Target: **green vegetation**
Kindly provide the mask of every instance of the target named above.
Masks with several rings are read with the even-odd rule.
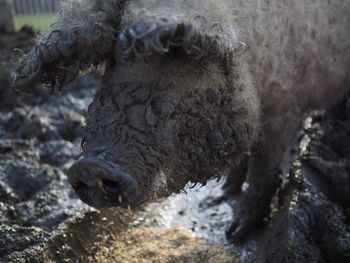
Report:
[[[44,30],[48,28],[50,24],[52,24],[56,19],[58,14],[56,13],[49,13],[45,14],[39,14],[23,15],[15,16],[14,18],[16,31],[22,28],[22,26],[26,25],[31,26],[35,29],[38,30]]]

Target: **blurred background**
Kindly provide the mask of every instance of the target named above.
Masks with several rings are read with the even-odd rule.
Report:
[[[61,0],[0,0],[0,28],[4,28],[8,30],[12,29],[19,30],[25,25],[33,27],[36,30],[41,30],[45,29],[52,23],[53,23],[57,15],[59,4]]]

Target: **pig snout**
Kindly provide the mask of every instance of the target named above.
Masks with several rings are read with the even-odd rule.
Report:
[[[68,171],[68,180],[77,194],[83,202],[91,206],[98,208],[116,206],[127,208],[134,206],[138,190],[138,185],[136,180],[125,172],[122,167],[108,160],[105,160],[99,156],[88,156],[76,162]]]

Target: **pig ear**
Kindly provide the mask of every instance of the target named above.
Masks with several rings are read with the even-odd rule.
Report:
[[[144,22],[138,23],[123,30],[119,37],[119,46],[124,56],[128,59],[144,58],[155,53],[162,54],[170,53],[174,50],[181,50],[189,57],[196,60],[200,60],[204,58],[215,59],[221,60],[233,55],[241,52],[240,50],[244,49],[244,44],[236,40],[235,34],[223,31],[219,24],[212,24],[209,29],[205,26],[198,26],[194,19],[189,23],[184,22],[172,23],[165,19],[161,19],[151,23]]]

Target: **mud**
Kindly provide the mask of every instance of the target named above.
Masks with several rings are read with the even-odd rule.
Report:
[[[285,184],[276,194],[272,220],[262,230],[254,230],[248,241],[239,245],[234,245],[226,239],[224,231],[232,221],[231,206],[221,199],[223,182],[210,181],[206,187],[192,189],[186,188],[187,194],[175,195],[163,201],[147,205],[137,212],[116,209],[96,210],[87,206],[77,199],[67,181],[65,173],[74,160],[80,156],[80,138],[85,119],[87,106],[98,84],[99,76],[96,72],[82,76],[68,86],[62,94],[50,94],[50,90],[38,86],[32,95],[15,95],[9,90],[10,60],[14,48],[18,47],[28,51],[31,46],[33,33],[29,28],[17,33],[2,32],[0,38],[1,53],[0,95],[0,262],[109,262],[115,252],[141,248],[140,255],[153,245],[158,234],[163,236],[158,246],[161,250],[163,258],[170,254],[180,258],[193,249],[199,255],[203,256],[203,249],[213,248],[212,254],[219,250],[232,254],[232,262],[278,262],[350,262],[350,184],[350,101],[345,101],[330,112],[314,112],[307,118],[291,157],[289,178],[284,178]],[[176,249],[177,240],[182,240],[185,244],[182,256]],[[185,257],[183,262],[194,262],[192,257]],[[186,230],[174,230],[175,226]],[[219,259],[215,262],[231,262]]]
[[[64,172],[73,158],[77,158],[79,154],[79,138],[82,124],[84,120],[79,107],[78,99],[68,94],[55,102],[54,96],[46,102],[39,105],[16,107],[0,115],[1,134],[0,139],[0,173],[1,177],[0,192],[1,205],[0,228],[1,243],[0,248],[0,256],[6,256],[29,248],[41,244],[51,236],[51,232],[68,219],[90,209],[75,198],[69,186]],[[92,76],[87,76],[81,80],[87,83],[96,82]]]
[[[93,74],[84,76],[67,88],[67,92],[63,95],[50,95],[50,91],[41,87],[36,87],[34,94],[16,96],[9,88],[10,82],[11,56],[14,60],[16,56],[15,47],[28,51],[32,46],[34,32],[29,28],[24,28],[19,32],[1,32],[0,43],[1,50],[0,97],[0,238],[0,262],[34,262],[39,259],[47,242],[53,235],[58,234],[59,225],[73,217],[76,218],[79,214],[93,211],[75,198],[64,173],[72,159],[77,158],[80,152],[79,144],[81,131],[84,120],[84,113],[88,102],[86,98],[92,97],[93,90],[98,84],[98,76]]]
[[[258,262],[350,262],[349,206],[350,188],[350,110],[350,100],[345,100],[341,105],[328,112],[314,112],[305,121],[305,127],[300,138],[299,149],[295,150],[299,153],[299,158],[295,161],[290,172],[289,185],[279,193],[280,197],[281,208],[269,225],[258,254]]]
[[[111,242],[107,242],[106,245],[97,252],[95,258],[97,262],[108,262],[112,263],[117,262],[140,263],[179,263],[194,262],[209,263],[213,262],[228,263],[234,263],[239,261],[234,256],[221,247],[212,245],[204,244],[204,242],[198,238],[194,238],[191,233],[182,229],[178,228],[163,229],[159,228],[134,228],[122,233]],[[134,246],[136,242],[139,246]]]

